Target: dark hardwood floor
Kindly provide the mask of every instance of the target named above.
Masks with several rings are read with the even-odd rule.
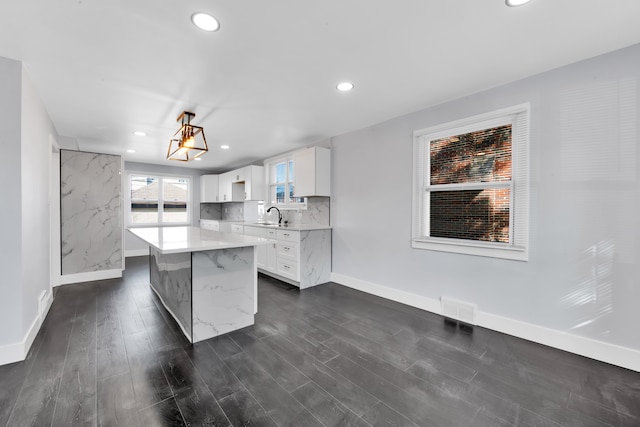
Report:
[[[640,374],[480,328],[469,329],[445,322],[441,317],[330,283],[303,292],[268,277],[259,277],[259,310],[255,326],[190,346],[148,286],[148,259],[129,257],[124,278],[57,287],[54,303],[25,361],[0,367],[0,424],[10,426],[65,426],[86,425],[125,426],[456,426],[640,426]]]

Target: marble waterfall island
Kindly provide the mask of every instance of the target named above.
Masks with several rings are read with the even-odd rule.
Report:
[[[128,230],[150,246],[150,277],[151,287],[179,325],[185,335],[192,343],[204,340],[254,324],[254,316],[257,311],[257,255],[256,246],[269,244],[267,239],[232,233],[224,233],[193,227],[158,227],[154,228],[133,228]]]

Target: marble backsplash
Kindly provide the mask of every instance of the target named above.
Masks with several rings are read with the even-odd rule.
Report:
[[[122,253],[123,249],[122,234],[123,229],[121,207],[122,200],[121,181],[122,162],[120,156],[65,150],[61,150],[60,158],[61,168],[61,271],[63,275],[110,270],[122,269]]]
[[[261,220],[277,222],[277,212],[266,213],[267,207],[262,202],[252,201],[247,201],[243,202],[211,203],[200,203],[200,219],[235,221],[254,221]],[[307,209],[293,210],[282,210],[283,220],[287,220],[291,226],[296,226],[305,225],[310,226],[321,225],[323,226],[330,225],[330,197],[307,197]]]
[[[258,201],[246,201],[242,202],[210,203],[200,203],[200,219],[232,221],[254,221],[258,220]]]
[[[200,219],[217,220],[222,220],[221,213],[221,209],[222,203],[200,203]]]
[[[301,209],[299,212],[295,210],[282,211],[283,220],[287,220],[291,226],[298,226],[302,225],[309,226],[321,225],[326,226],[330,225],[330,197],[307,197],[307,209],[305,210]],[[272,220],[268,214],[266,220]],[[273,215],[277,219],[277,215]]]

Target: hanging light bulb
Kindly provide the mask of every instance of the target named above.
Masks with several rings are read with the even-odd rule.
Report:
[[[173,138],[171,139],[167,155],[167,160],[174,160],[187,162],[196,158],[202,155],[208,151],[208,147],[206,141],[203,128],[199,126],[190,125],[191,118],[195,117],[194,113],[184,111],[176,120],[182,122],[180,129],[175,133]]]

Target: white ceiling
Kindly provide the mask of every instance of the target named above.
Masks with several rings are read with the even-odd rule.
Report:
[[[80,149],[123,155],[127,161],[179,165],[165,160],[169,139],[178,128],[176,118],[184,109],[195,112],[194,124],[203,126],[211,149],[201,162],[190,162],[189,167],[224,171],[449,100],[593,56],[640,42],[640,0],[537,0],[517,8],[506,7],[503,0],[19,0],[3,0],[0,9],[0,56],[22,61],[60,136]],[[221,29],[213,34],[193,27],[189,16],[198,10],[211,13],[221,21]],[[334,85],[345,80],[354,82],[355,88],[350,94],[337,92]],[[133,130],[147,131],[148,137],[134,137]],[[227,152],[218,148],[222,143],[232,146]],[[135,154],[125,152],[133,147]]]

